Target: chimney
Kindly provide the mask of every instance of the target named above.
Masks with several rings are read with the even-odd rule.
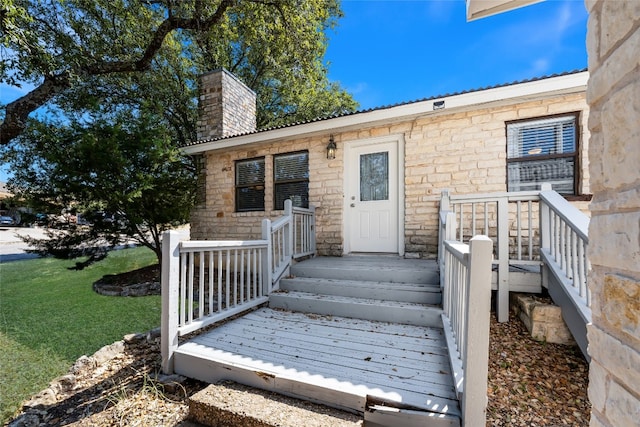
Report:
[[[200,76],[200,86],[197,128],[197,140],[212,139],[256,131],[256,94],[236,77],[226,70],[222,68]]]

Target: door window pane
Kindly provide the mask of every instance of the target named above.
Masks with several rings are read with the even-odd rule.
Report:
[[[389,200],[389,164],[388,152],[380,152],[378,153],[365,154],[360,156],[360,201],[368,201]]]

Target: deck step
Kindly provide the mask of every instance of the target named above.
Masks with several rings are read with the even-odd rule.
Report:
[[[419,326],[442,327],[440,316],[442,312],[441,308],[431,305],[398,301],[384,301],[377,299],[360,298],[295,291],[272,292],[269,298],[269,307],[291,311],[324,315],[336,316]]]
[[[319,278],[358,281],[376,281],[396,283],[406,283],[439,284],[439,277],[436,261],[417,259],[413,260],[396,257],[351,256],[347,257],[317,257],[291,266],[291,275],[297,277]]]
[[[436,305],[441,303],[441,293],[439,285],[412,283],[398,283],[374,281],[363,281],[328,279],[300,277],[294,277],[280,280],[280,289],[288,291],[297,291],[322,294],[348,297],[373,299],[385,301],[411,302]]]

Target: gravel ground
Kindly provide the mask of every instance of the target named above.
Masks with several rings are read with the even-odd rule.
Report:
[[[185,427],[194,425],[186,420],[188,410],[187,401],[189,396],[203,389],[207,385],[196,381],[188,380],[179,385],[163,385],[155,379],[160,369],[159,340],[156,336],[133,336],[90,358],[82,357],[71,369],[69,374],[55,381],[50,387],[31,399],[10,426],[177,426]],[[530,337],[519,319],[512,317],[508,323],[498,324],[492,317],[490,341],[487,426],[588,426],[590,407],[587,396],[588,366],[577,348],[537,342]]]

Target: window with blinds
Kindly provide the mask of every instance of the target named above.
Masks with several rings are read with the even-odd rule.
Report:
[[[236,162],[235,166],[236,212],[257,211],[264,211],[265,181],[265,158],[260,158],[238,161]]]
[[[274,210],[280,210],[284,209],[284,201],[291,198],[293,206],[308,208],[309,204],[309,162],[308,151],[302,152],[290,153],[274,156]]]
[[[564,116],[526,121],[507,123],[507,159],[508,191],[522,191],[539,190],[542,183],[550,183],[553,189],[559,193],[569,195],[577,194],[578,149],[577,114]]]

